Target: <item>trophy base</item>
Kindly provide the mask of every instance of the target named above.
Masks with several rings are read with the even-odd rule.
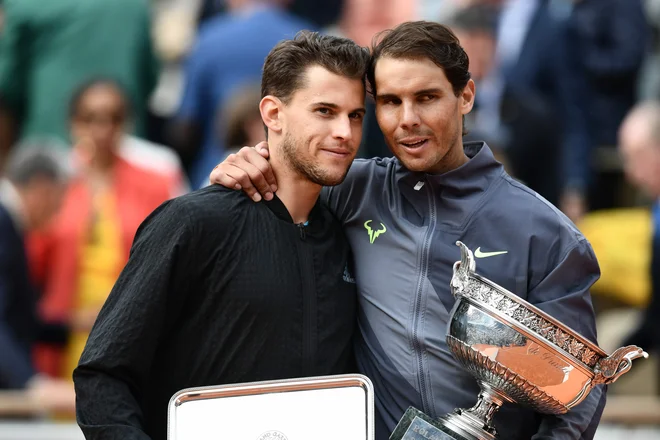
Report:
[[[462,409],[458,409],[453,413],[448,414],[440,418],[439,422],[448,429],[453,432],[459,432],[463,436],[457,438],[465,438],[471,440],[496,440],[497,438],[496,434],[493,428],[487,429],[483,421],[474,415],[469,411]]]
[[[466,411],[459,410],[455,413],[449,414],[437,420],[430,417],[417,409],[410,407],[404,414],[388,440],[495,440],[496,436],[480,427],[483,423]]]
[[[433,419],[422,412],[410,406],[397,425],[395,429],[388,440],[474,440],[470,437],[464,437],[445,426],[442,421]]]

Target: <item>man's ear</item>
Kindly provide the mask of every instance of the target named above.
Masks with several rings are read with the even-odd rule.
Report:
[[[268,130],[278,133],[282,130],[282,110],[284,105],[280,99],[271,95],[266,95],[260,102],[259,107],[262,119]]]
[[[474,80],[470,79],[464,88],[462,92],[461,113],[464,115],[470,113],[473,107],[475,99],[475,85]]]

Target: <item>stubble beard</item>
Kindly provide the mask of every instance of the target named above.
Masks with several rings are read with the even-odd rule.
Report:
[[[432,132],[432,141],[436,144],[435,151],[432,151],[423,163],[415,163],[407,157],[405,153],[397,153],[396,144],[392,145],[390,141],[386,139],[390,150],[404,166],[408,171],[436,174],[451,171],[451,169],[441,169],[450,164],[446,164],[459,152],[454,151],[460,144],[460,140],[462,136],[462,125],[457,128],[453,126],[448,137],[439,137]],[[447,150],[440,156],[438,151],[443,145],[447,145]],[[425,135],[425,133],[410,133],[416,135]],[[448,142],[442,142],[445,138]],[[441,168],[440,172],[435,168]]]
[[[339,177],[331,175],[316,164],[312,163],[311,160],[306,160],[302,158],[297,154],[296,141],[289,132],[284,137],[281,146],[282,155],[289,168],[299,175],[315,184],[323,186],[334,186],[340,184],[345,178],[348,172],[348,169]]]

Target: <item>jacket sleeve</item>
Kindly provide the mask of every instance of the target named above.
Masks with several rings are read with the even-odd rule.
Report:
[[[167,324],[175,319],[181,307],[182,295],[174,294],[185,290],[184,284],[197,276],[190,263],[197,242],[194,227],[182,202],[177,199],[162,205],[148,217],[138,229],[129,260],[119,277],[99,315],[90,335],[79,364],[73,375],[76,394],[76,413],[78,423],[87,439],[111,439],[124,440],[149,438],[143,429],[142,393],[152,367],[152,360],[161,335]]]
[[[545,261],[546,269],[539,272],[546,273],[528,294],[528,301],[535,305],[596,344],[596,334],[595,315],[592,304],[589,289],[599,276],[600,272],[596,258],[590,245],[585,238],[581,237],[577,240],[573,240],[573,245],[545,254],[545,258],[538,258],[537,261]],[[606,386],[597,386],[591,390],[587,398],[564,415],[544,417],[538,431],[533,440],[549,439],[574,440],[589,440],[593,438],[605,405],[606,393]]]

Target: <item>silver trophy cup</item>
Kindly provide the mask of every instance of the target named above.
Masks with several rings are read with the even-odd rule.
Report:
[[[543,414],[563,414],[585,399],[595,385],[612,383],[629,370],[634,359],[649,355],[635,345],[619,348],[610,355],[576,332],[516,295],[475,273],[476,265],[471,251],[460,240],[461,260],[454,264],[451,288],[456,300],[449,323],[446,341],[454,356],[477,380],[481,389],[476,405],[469,409],[458,409],[436,421],[414,408],[410,407],[389,439],[394,440],[448,439],[467,440],[493,440],[498,436],[492,423],[494,415],[505,402],[525,405]]]

